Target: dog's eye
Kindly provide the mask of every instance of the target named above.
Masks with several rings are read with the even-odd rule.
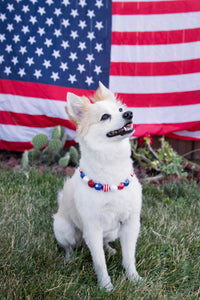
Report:
[[[102,121],[106,120],[112,117],[111,116],[110,114],[103,114],[101,118],[101,122]]]
[[[123,110],[123,108],[119,108],[119,112],[122,112]]]

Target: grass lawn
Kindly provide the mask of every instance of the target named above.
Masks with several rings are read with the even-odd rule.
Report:
[[[200,299],[200,187],[194,182],[189,183],[185,182],[181,184],[175,183],[157,186],[153,185],[144,186],[142,218],[142,228],[137,248],[137,264],[139,273],[145,280],[141,283],[136,285],[126,280],[121,265],[121,252],[119,242],[113,244],[119,252],[113,257],[107,257],[108,270],[115,288],[110,294],[98,289],[96,278],[93,269],[90,254],[87,248],[76,250],[70,261],[65,265],[64,260],[64,252],[57,247],[52,228],[52,214],[56,212],[57,207],[56,198],[57,190],[61,188],[64,179],[61,175],[57,176],[50,173],[46,173],[42,175],[35,171],[26,174],[0,170],[0,209],[1,213],[0,224],[0,299],[82,299],[122,299],[126,300],[139,299]]]

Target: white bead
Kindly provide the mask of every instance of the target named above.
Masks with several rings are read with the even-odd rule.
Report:
[[[87,184],[89,180],[90,179],[86,176],[84,176],[83,179]]]
[[[118,190],[118,189],[117,185],[111,185],[110,188],[111,191],[114,192]]]

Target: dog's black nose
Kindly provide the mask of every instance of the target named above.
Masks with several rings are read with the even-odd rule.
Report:
[[[133,114],[132,111],[128,111],[124,112],[122,116],[124,119],[131,120],[133,118]]]

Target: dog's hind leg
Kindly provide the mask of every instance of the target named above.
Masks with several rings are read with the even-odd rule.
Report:
[[[70,257],[73,252],[73,247],[75,246],[76,242],[76,229],[71,222],[61,217],[58,213],[53,216],[54,217],[54,221],[53,226],[55,236],[58,243],[61,247],[63,247],[66,253],[65,258],[66,261],[68,261]]]

